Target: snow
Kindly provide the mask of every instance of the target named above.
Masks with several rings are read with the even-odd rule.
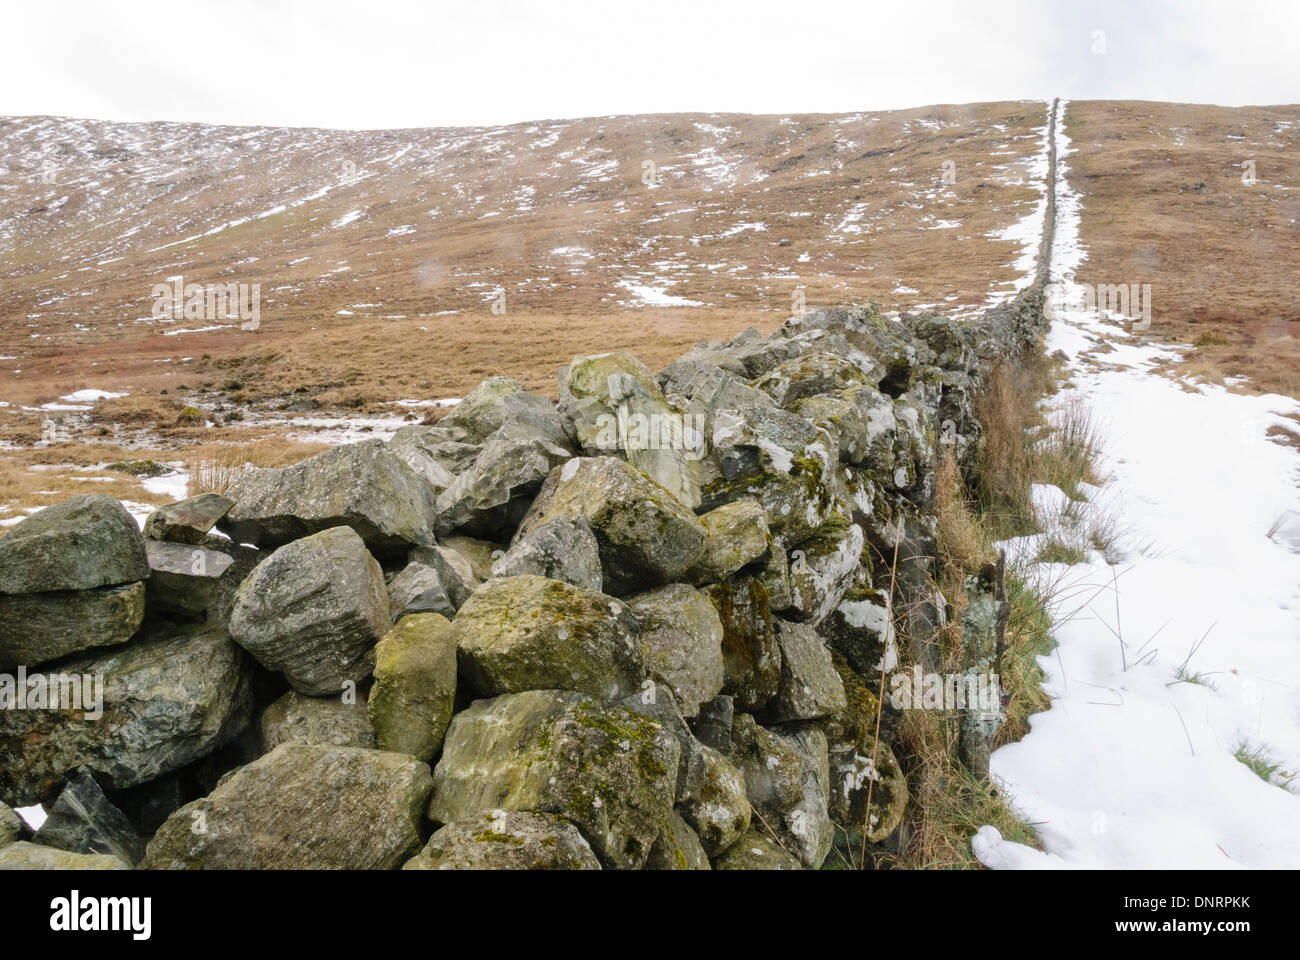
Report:
[[[640,304],[648,306],[681,307],[704,306],[701,302],[673,295],[667,293],[667,287],[671,284],[664,284],[660,286],[652,286],[623,280],[619,285],[631,292]]]
[[[1220,387],[1179,382],[1152,369],[1170,356],[1171,348],[1142,344],[1130,332],[1077,310],[1061,309],[1052,324],[1046,349],[1062,349],[1070,359],[1072,384],[1051,401],[1055,408],[1082,397],[1103,429],[1103,469],[1109,479],[1084,508],[1119,517],[1118,562],[1112,567],[1095,551],[1087,563],[1040,565],[1030,572],[1052,585],[1055,650],[1039,659],[1052,706],[1031,718],[1029,735],[994,752],[990,770],[1019,816],[1034,824],[1045,853],[1004,840],[993,827],[982,827],[971,845],[980,861],[993,868],[1296,868],[1300,863],[1300,786],[1275,775],[1266,783],[1234,755],[1240,750],[1261,753],[1287,773],[1300,772],[1300,555],[1286,534],[1300,506],[1300,459],[1295,450],[1266,439],[1266,431],[1300,409],[1291,397],[1238,395]],[[1053,279],[1068,282],[1085,257],[1079,236],[1079,199],[1066,182],[1063,162],[1058,173],[1058,220],[1053,252]],[[1067,156],[1063,106],[1057,133],[1060,158]],[[1064,494],[1038,494],[1044,509]]]
[[[109,399],[125,397],[127,393],[118,393],[94,389],[84,389],[61,397],[60,399],[72,403],[79,403],[92,402],[101,399]]]

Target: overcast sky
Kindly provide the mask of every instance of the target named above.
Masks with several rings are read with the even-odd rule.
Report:
[[[1299,102],[1300,1],[1294,0],[1092,0],[910,0],[827,2],[816,0],[601,0],[467,0],[457,3],[380,0],[165,0],[130,3],[108,0],[36,0],[5,5],[0,75],[0,114],[360,128],[488,124],[621,113],[715,111],[770,113],[837,112],[1022,98],[1147,99],[1232,105]]]

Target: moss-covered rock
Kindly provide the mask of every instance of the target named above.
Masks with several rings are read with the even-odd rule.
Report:
[[[737,709],[750,711],[763,708],[776,694],[780,686],[781,658],[780,649],[777,643],[768,592],[758,577],[739,575],[708,588],[707,593],[718,613],[723,630],[722,645],[724,672],[723,692],[734,697]]]
[[[131,869],[129,864],[115,856],[103,854],[87,854],[70,852],[25,841],[21,841],[0,847],[0,871],[13,870],[49,870],[70,871],[127,870]]]
[[[688,580],[698,584],[720,582],[751,563],[760,560],[769,550],[771,539],[764,510],[757,500],[742,499],[721,506],[699,517],[708,532],[704,554],[688,574]]]
[[[575,826],[562,817],[552,814],[497,809],[482,812],[466,819],[447,824],[436,831],[419,854],[403,865],[403,870],[598,870],[602,868],[590,846]]]
[[[712,869],[707,855],[698,837],[687,823],[675,812],[671,812],[668,821],[655,842],[645,866],[649,870],[708,870]]]
[[[423,761],[429,761],[441,747],[452,714],[456,691],[457,651],[451,623],[438,613],[406,616],[381,639],[375,650],[374,683],[369,694],[368,709],[379,749],[412,755]]]
[[[721,691],[724,679],[722,646],[723,628],[716,609],[705,594],[686,584],[672,584],[628,598],[628,605],[638,624],[638,635],[644,654],[646,668],[652,680],[665,684],[671,689],[684,716],[695,716],[702,704],[710,700]]]
[[[263,752],[267,754],[282,743],[302,743],[310,745],[376,747],[376,739],[365,701],[356,697],[309,697],[291,690],[269,705],[263,713],[260,724]]]
[[[473,692],[483,696],[542,689],[571,689],[614,700],[640,689],[646,672],[635,618],[628,606],[613,597],[540,576],[526,575],[489,581],[473,594],[456,616],[455,629],[462,671]]]
[[[752,814],[743,773],[726,756],[710,747],[702,746],[701,753],[704,769],[704,776],[696,797],[680,805],[678,809],[688,824],[692,827],[709,856],[716,856],[738,841],[749,828]]]
[[[751,829],[746,835],[713,860],[713,870],[802,870],[803,866],[799,859],[784,849],[772,838],[756,829]]]
[[[453,718],[434,776],[434,789],[428,816],[437,823],[451,823],[491,809],[526,810],[559,814],[575,824],[605,867],[636,868],[643,866],[672,809],[680,749],[676,738],[658,722],[619,706],[602,707],[596,700],[575,692],[534,690],[476,702]]]

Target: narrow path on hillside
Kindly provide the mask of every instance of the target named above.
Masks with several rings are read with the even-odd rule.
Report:
[[[1087,256],[1080,234],[1081,199],[1065,179],[1069,148],[1063,102],[1057,116],[1056,229],[1052,245],[1050,294],[1057,307],[1046,346],[1069,357],[1070,382],[1050,403],[1058,413],[1086,403],[1102,433],[1104,485],[1091,495],[1082,526],[1110,527],[1112,565],[1095,549],[1086,564],[1037,564],[1028,571],[1051,590],[1056,650],[1041,659],[1052,708],[1032,718],[1028,736],[995,752],[991,769],[1014,807],[1039,833],[1046,853],[1003,840],[994,827],[984,827],[974,839],[975,854],[995,868],[1211,868],[1300,866],[1300,779],[1300,717],[1300,454],[1265,435],[1300,407],[1292,397],[1236,395],[1220,387],[1189,384],[1155,372],[1180,350],[1152,344],[1083,308],[1082,290],[1073,280]],[[1035,490],[1048,524],[1066,502],[1058,490]],[[1022,538],[1007,545],[1013,554],[1032,556],[1041,540]],[[1133,277],[1087,277],[1094,282],[1129,282]]]

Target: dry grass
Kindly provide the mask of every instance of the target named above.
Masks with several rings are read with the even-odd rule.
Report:
[[[269,440],[255,443],[208,447],[201,456],[190,459],[187,463],[187,495],[192,497],[204,493],[224,493],[239,475],[251,469],[285,467],[301,461],[328,448],[323,444],[308,444],[279,440]]]
[[[1071,184],[1083,194],[1082,237],[1089,253],[1077,280],[1092,284],[1151,283],[1152,325],[1145,337],[1196,346],[1178,372],[1221,383],[1224,377],[1250,377],[1248,389],[1300,396],[1300,271],[1300,230],[1300,106],[1223,107],[1131,101],[1070,102],[1066,115],[1067,132],[1075,149],[1068,158]],[[1244,162],[1255,162],[1256,183],[1243,184]]]

